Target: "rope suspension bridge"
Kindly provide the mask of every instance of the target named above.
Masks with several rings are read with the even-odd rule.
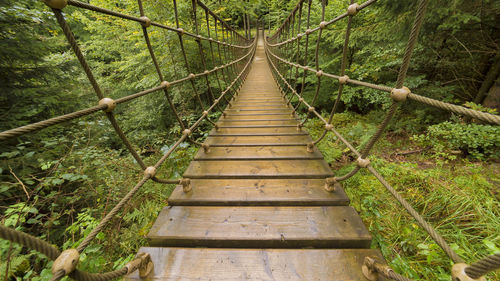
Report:
[[[117,134],[143,171],[143,176],[76,248],[62,251],[44,240],[4,226],[0,226],[0,237],[41,253],[53,261],[53,281],[68,276],[77,280],[109,280],[125,276],[127,280],[143,279],[186,280],[411,280],[387,266],[379,250],[370,248],[371,236],[343,190],[341,183],[364,168],[374,175],[387,190],[443,250],[454,264],[451,270],[453,281],[485,280],[484,275],[500,267],[500,254],[489,256],[469,265],[453,250],[443,238],[377,171],[369,162],[370,153],[402,103],[412,101],[432,106],[500,126],[500,117],[422,96],[405,87],[405,79],[429,0],[418,0],[414,21],[394,88],[352,79],[345,74],[352,20],[378,1],[370,0],[358,4],[351,0],[345,12],[332,19],[325,19],[326,1],[300,0],[273,35],[264,35],[264,30],[256,28],[256,36],[251,38],[251,21],[248,15],[244,16],[244,35],[240,34],[201,1],[193,0],[190,17],[194,26],[192,32],[181,28],[177,2],[173,0],[175,26],[168,26],[149,18],[144,11],[142,1],[138,0],[138,16],[121,13],[74,0],[45,0],[55,17],[97,95],[98,105],[0,133],[0,141],[11,139],[42,129],[103,111]],[[103,93],[62,12],[67,5],[136,22],[142,28],[144,40],[158,76],[158,86],[113,100]],[[148,234],[149,246],[141,248],[135,259],[121,269],[104,273],[90,273],[77,269],[80,255],[144,185],[149,180],[177,186]],[[162,91],[182,131],[181,136],[155,164],[146,164],[123,131],[113,112],[117,106]],[[331,123],[338,109],[344,88],[351,85],[366,87],[389,94],[393,101],[377,130],[361,150],[356,149]],[[185,70],[190,75],[174,81],[166,81],[154,52],[149,35],[151,27],[177,34]],[[323,30],[341,20],[347,21],[340,71],[333,75],[320,69],[318,59]],[[316,146],[331,132],[356,156],[355,168],[343,175],[334,175]],[[157,172],[177,148],[186,140],[201,147],[181,179],[174,180],[157,177]],[[193,125],[186,124],[174,105],[170,89],[187,84],[202,110]],[[337,97],[327,120],[314,108],[322,85],[333,82],[338,85]],[[186,40],[195,40],[203,72],[193,73],[185,49]],[[303,128],[306,121],[314,116],[324,122],[324,132],[314,141]],[[203,121],[214,127],[203,144],[196,141],[191,136]],[[313,100],[304,99],[304,83],[309,73],[317,78]],[[321,5],[321,23],[311,23],[311,5]],[[202,81],[208,90],[205,104],[196,81]],[[218,111],[223,115],[218,121],[210,120],[209,113]],[[209,77],[215,78],[220,93],[214,92]],[[314,68],[307,65],[310,52],[314,53]],[[307,111],[306,120],[300,120],[297,113]],[[316,32],[316,43],[310,36]]]

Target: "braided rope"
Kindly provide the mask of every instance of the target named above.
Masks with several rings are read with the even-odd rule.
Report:
[[[46,242],[40,239],[25,233],[0,225],[0,238],[16,243],[43,254],[52,260],[56,260],[61,253],[58,249]],[[129,270],[125,267],[122,269],[106,273],[88,273],[77,269],[70,274],[71,277],[80,281],[105,281],[117,278],[125,275]],[[63,271],[58,271],[52,278],[52,280],[59,280],[66,275]]]
[[[468,276],[474,279],[477,279],[486,274],[489,272],[500,269],[500,253],[496,253],[496,254],[488,256],[476,262],[465,268],[465,271]]]
[[[49,258],[49,259],[54,260],[59,256],[60,252],[58,249],[46,242],[40,239],[25,233],[15,230],[9,228],[2,225],[0,225],[0,238],[11,241],[37,251],[43,254]]]

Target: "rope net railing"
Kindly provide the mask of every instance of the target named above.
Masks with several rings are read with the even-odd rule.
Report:
[[[98,105],[17,128],[11,129],[0,133],[0,141],[11,139],[55,125],[103,111],[117,134],[143,172],[142,178],[104,217],[98,224],[83,240],[76,249],[69,249],[62,251],[43,240],[4,226],[0,226],[0,238],[14,242],[41,253],[54,261],[52,268],[53,276],[52,280],[59,280],[67,275],[77,280],[108,280],[117,278],[138,270],[140,276],[147,276],[152,269],[153,265],[149,254],[140,253],[136,258],[120,269],[105,273],[87,273],[76,269],[80,255],[104,228],[123,208],[134,196],[149,179],[159,183],[172,184],[181,184],[185,192],[190,191],[190,180],[186,178],[176,179],[163,179],[155,176],[162,165],[184,141],[200,144],[190,136],[204,120],[217,128],[213,121],[209,119],[209,113],[218,111],[222,114],[224,104],[230,106],[230,100],[237,93],[250,69],[250,65],[256,49],[256,38],[251,39],[250,21],[246,15],[245,36],[239,33],[203,3],[198,0],[192,0],[190,17],[193,27],[191,31],[185,30],[181,27],[176,0],[172,0],[175,19],[175,27],[169,26],[148,18],[143,7],[142,0],[137,1],[139,16],[125,14],[74,0],[43,0],[53,13],[65,36],[82,67],[98,99]],[[105,95],[98,82],[66,20],[63,11],[68,5],[106,15],[137,22],[142,30],[145,44],[147,48],[154,68],[158,76],[158,86],[113,100]],[[181,136],[162,156],[157,162],[151,165],[146,164],[122,130],[115,116],[114,109],[124,103],[155,93],[163,92],[171,110],[182,130]],[[149,28],[158,28],[177,34],[185,70],[190,74],[174,81],[166,81],[154,51],[149,35]],[[200,115],[192,125],[185,124],[174,104],[170,88],[188,84],[201,110]],[[198,48],[198,56],[204,71],[193,74],[184,45],[186,40],[194,40]],[[199,87],[194,82],[201,78],[207,89],[209,104],[202,102]],[[220,92],[215,94],[209,78],[214,76]],[[201,34],[202,20],[206,26],[205,36]],[[208,69],[208,61],[215,65],[212,69]],[[202,41],[207,42],[209,47],[203,46]],[[199,18],[200,11],[204,18]],[[172,59],[176,55],[171,53]]]
[[[313,147],[324,139],[327,134],[331,132],[357,157],[356,166],[348,173],[326,179],[325,189],[332,192],[339,183],[352,177],[363,168],[367,169],[389,192],[434,240],[454,263],[452,270],[453,280],[481,280],[483,275],[500,267],[499,254],[490,256],[470,265],[465,264],[463,259],[453,250],[439,233],[377,172],[368,159],[373,148],[393,118],[399,106],[408,99],[424,104],[467,116],[495,125],[500,125],[500,116],[474,110],[419,95],[404,86],[413,51],[416,45],[419,32],[423,22],[428,0],[419,0],[410,34],[405,48],[395,87],[390,87],[352,79],[346,75],[346,70],[349,42],[352,26],[353,18],[378,1],[368,0],[360,4],[350,0],[345,12],[329,20],[325,19],[326,0],[300,0],[276,31],[265,39],[265,47],[267,58],[277,84],[290,105],[296,100],[292,115],[305,107],[305,119],[298,126],[299,130],[312,115],[324,122],[324,130],[320,137],[307,145],[307,151],[313,152]],[[344,88],[352,85],[364,87],[391,94],[392,102],[383,120],[365,146],[359,150],[334,128],[331,121],[338,110]],[[347,20],[343,45],[339,72],[335,75],[322,70],[319,65],[319,53],[324,29],[342,20]],[[324,118],[315,108],[322,83],[327,79],[338,83],[337,96],[328,118]],[[411,280],[370,258],[365,261],[363,271],[369,280],[377,280],[379,275],[395,280]],[[315,90],[311,101],[306,101],[304,95],[307,74],[312,74],[316,77]],[[320,23],[312,23],[312,9],[319,8]],[[314,67],[309,66],[311,56],[314,61]]]

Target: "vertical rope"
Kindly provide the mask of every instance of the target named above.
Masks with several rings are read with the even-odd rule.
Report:
[[[146,26],[142,25],[142,29],[144,38],[145,41],[151,58],[154,66],[159,78],[160,82],[161,82],[165,81],[158,62],[154,53],[154,52],[149,36]],[[169,105],[182,129],[184,131],[185,127],[169,95],[167,87],[166,86],[163,90],[169,104]],[[138,4],[140,12],[141,17],[144,17],[145,15],[142,2],[141,0],[138,0]]]
[[[418,4],[415,20],[413,24],[408,42],[406,46],[402,64],[399,72],[396,84],[396,88],[401,88],[404,82],[414,48],[417,42],[419,32],[424,19],[425,11],[429,0],[420,0]],[[396,111],[400,104],[394,101],[387,113],[383,121],[375,133],[362,151],[362,158],[366,158],[373,147],[382,134],[394,115]]]
[[[191,74],[191,72],[187,57],[185,50],[183,39],[183,36],[181,32],[177,33],[181,50],[182,56],[184,60],[186,70],[188,74]],[[189,79],[194,93],[202,110],[205,108],[196,88],[194,81],[194,77],[190,79]],[[179,20],[177,6],[176,0],[173,0],[174,10],[175,20],[177,29],[180,29]]]

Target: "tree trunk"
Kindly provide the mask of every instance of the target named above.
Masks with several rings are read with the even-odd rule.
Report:
[[[493,84],[498,77],[500,70],[500,53],[497,53],[493,60],[493,63],[489,69],[483,82],[474,100],[474,103],[479,104],[481,104],[487,96],[488,92],[493,85]]]

